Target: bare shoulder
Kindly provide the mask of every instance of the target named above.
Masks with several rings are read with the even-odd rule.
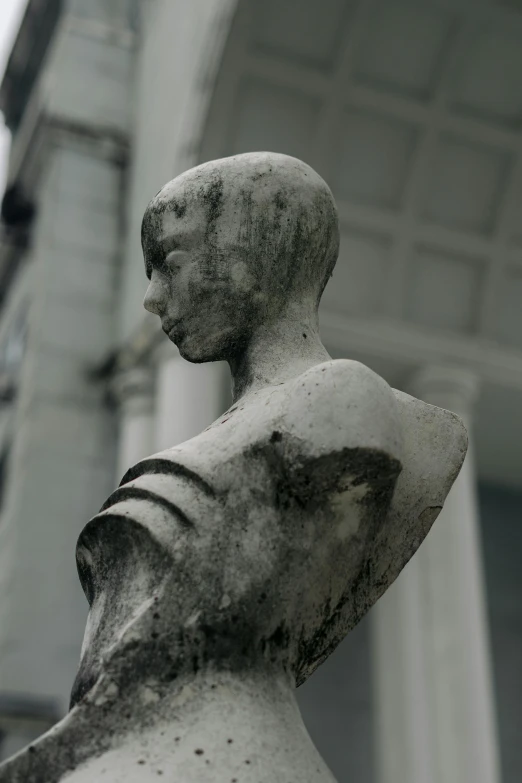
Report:
[[[382,378],[362,363],[345,359],[329,361],[311,368],[290,383],[284,419],[285,429],[290,433],[320,447],[333,450],[349,448],[372,448],[382,450],[400,460],[402,439],[400,413],[393,390]]]

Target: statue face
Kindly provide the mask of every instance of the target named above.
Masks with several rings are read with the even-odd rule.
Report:
[[[296,159],[272,153],[249,153],[200,165],[182,174],[163,187],[147,208],[142,225],[142,243],[147,274],[151,282],[144,301],[145,308],[161,317],[162,327],[186,359],[195,362],[229,360],[242,353],[257,327],[276,322],[289,307],[304,313],[316,312],[320,296],[337,257],[339,238],[337,215],[332,196],[326,184],[312,169]]]
[[[227,359],[243,348],[257,322],[262,305],[269,297],[262,294],[260,286],[252,276],[237,240],[235,220],[221,221],[221,225],[209,231],[208,206],[183,194],[171,208],[147,214],[144,221],[144,254],[147,273],[150,282],[144,301],[144,308],[160,317],[163,330],[179,349],[182,356],[192,362],[201,362]],[[180,202],[184,205],[182,209],[176,207]]]

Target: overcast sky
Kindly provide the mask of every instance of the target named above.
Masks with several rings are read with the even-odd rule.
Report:
[[[8,57],[21,20],[22,16],[28,0],[0,0],[0,73],[3,78],[3,76]],[[0,112],[0,198],[4,190],[5,182],[7,157],[9,149],[9,134],[5,128],[2,115]]]

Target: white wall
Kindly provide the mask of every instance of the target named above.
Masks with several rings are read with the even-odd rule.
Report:
[[[40,213],[33,244],[33,292],[28,317],[28,342],[21,375],[9,469],[9,485],[2,517],[0,627],[0,687],[3,691],[55,697],[63,711],[77,664],[87,607],[77,580],[74,554],[76,538],[84,524],[94,514],[113,484],[113,433],[110,414],[103,406],[102,389],[86,379],[86,371],[111,347],[115,257],[118,238],[117,205],[120,171],[108,161],[91,156],[73,143],[64,142],[51,151],[41,189]]]
[[[114,29],[122,20],[113,1],[95,6],[86,0],[74,0],[62,20],[42,77],[35,89],[44,113],[33,116],[44,140],[35,149],[41,174],[33,196],[37,205],[37,217],[32,238],[31,283],[27,346],[21,371],[8,470],[8,483],[0,530],[0,692],[53,699],[59,712],[65,712],[78,661],[87,608],[76,574],[75,545],[79,532],[114,486],[115,421],[104,400],[104,388],[87,377],[88,370],[100,364],[114,345],[114,303],[121,244],[121,201],[128,121],[132,37],[125,28]],[[27,155],[23,133],[16,141],[18,160]]]

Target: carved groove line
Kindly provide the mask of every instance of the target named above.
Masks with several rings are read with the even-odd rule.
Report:
[[[216,498],[216,491],[208,482],[192,470],[181,464],[173,462],[169,460],[158,458],[152,458],[141,461],[127,471],[120,482],[120,487],[135,479],[147,474],[160,474],[185,477],[193,482],[207,495],[213,498]]]
[[[121,487],[114,492],[103,505],[100,510],[100,513],[122,501],[131,499],[142,500],[147,500],[163,508],[178,519],[185,528],[194,528],[194,523],[189,518],[178,506],[159,495],[144,488],[132,487]]]

